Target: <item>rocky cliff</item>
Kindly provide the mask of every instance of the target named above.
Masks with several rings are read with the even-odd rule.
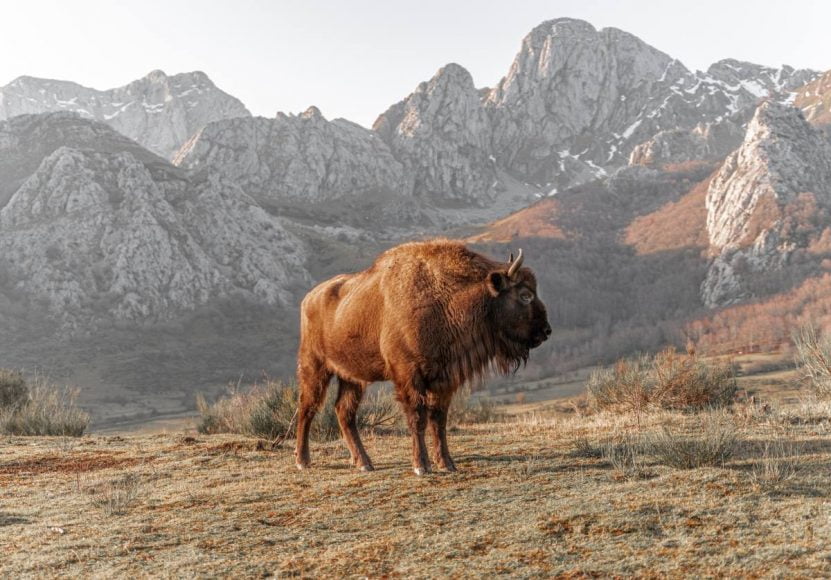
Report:
[[[122,87],[102,91],[82,86],[72,82],[26,77],[20,77],[0,89],[0,121],[17,115],[59,111],[74,112],[84,117],[105,123],[159,155],[168,158],[197,131],[211,121],[251,115],[240,101],[221,90],[202,72],[183,73],[170,76],[157,70]]]
[[[402,164],[412,183],[412,194],[442,203],[452,200],[481,205],[491,202],[500,187],[495,162],[490,145],[491,132],[489,120],[469,72],[457,64],[449,64],[438,71],[431,80],[420,84],[415,91],[404,100],[394,105],[377,119],[373,128],[390,147],[394,155]]]
[[[237,186],[217,178],[190,180],[181,171],[120,136],[106,126],[73,115],[55,114],[16,118],[0,125],[0,134],[24,143],[37,134],[65,135],[49,153],[31,152],[24,165],[35,167],[0,210],[0,255],[16,290],[45,305],[65,329],[88,328],[91,323],[119,320],[145,321],[162,319],[222,297],[245,296],[266,303],[288,305],[293,299],[292,290],[309,282],[302,243],[287,232],[282,222],[263,211]],[[89,135],[109,144],[107,152],[87,147]]]
[[[738,270],[757,271],[782,265],[794,249],[807,245],[810,235],[818,233],[816,221],[831,204],[831,146],[821,132],[811,126],[798,109],[766,101],[758,109],[750,122],[742,145],[727,157],[710,182],[706,198],[708,236],[716,258],[702,289],[704,302],[710,306],[731,302],[745,296],[753,290],[742,284]]]

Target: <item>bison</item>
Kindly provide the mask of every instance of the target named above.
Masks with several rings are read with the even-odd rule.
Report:
[[[494,261],[465,247],[462,243],[448,240],[405,243],[382,253],[368,269],[358,273],[335,276],[312,289],[302,302],[298,359],[299,405],[297,416],[296,463],[300,470],[310,466],[309,439],[310,424],[321,405],[332,376],[338,377],[338,392],[335,406],[339,425],[350,452],[353,465],[367,472],[374,467],[361,441],[356,422],[357,410],[369,383],[387,380],[394,384],[396,398],[402,405],[412,437],[412,465],[416,476],[431,472],[424,431],[429,427],[434,441],[435,459],[440,467],[451,472],[456,470],[447,446],[446,427],[449,404],[457,388],[491,370],[506,374],[527,361],[529,351],[543,343],[551,334],[545,307],[537,295],[537,284],[533,272],[523,265],[522,251],[507,263]]]

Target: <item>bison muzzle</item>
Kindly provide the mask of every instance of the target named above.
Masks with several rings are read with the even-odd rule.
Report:
[[[367,385],[377,381],[391,380],[406,417],[412,437],[412,465],[417,476],[431,471],[425,436],[427,428],[432,432],[435,460],[442,469],[456,471],[446,440],[447,415],[452,396],[460,386],[490,372],[511,373],[527,360],[530,350],[542,344],[551,334],[545,307],[537,295],[537,284],[533,272],[523,265],[522,253],[505,263],[494,261],[465,247],[462,243],[446,240],[402,244],[381,254],[370,268],[358,273],[337,276],[313,288],[302,302],[298,374],[300,393],[297,427],[296,463],[301,470],[311,465],[308,440],[310,424],[322,403],[332,376],[338,377],[338,393],[335,407],[340,427],[350,452],[353,465],[367,472],[374,467],[361,441],[355,416]]]

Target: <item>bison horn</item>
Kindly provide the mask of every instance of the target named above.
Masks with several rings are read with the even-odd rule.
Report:
[[[517,256],[516,260],[511,260],[510,266],[508,270],[507,275],[509,278],[513,278],[521,266],[523,261],[523,254],[522,249],[520,249]]]

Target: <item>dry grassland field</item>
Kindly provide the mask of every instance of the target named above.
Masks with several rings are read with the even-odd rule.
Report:
[[[762,372],[740,378],[740,389],[757,389],[752,398],[744,394],[732,408],[696,413],[653,411],[638,413],[582,412],[579,398],[569,405],[529,404],[493,423],[459,425],[449,434],[459,471],[416,478],[409,469],[410,439],[396,427],[365,433],[365,442],[378,470],[370,474],[353,471],[342,441],[313,442],[313,469],[301,473],[295,469],[291,440],[275,450],[260,438],[231,434],[204,435],[180,426],[151,434],[91,434],[79,438],[7,437],[0,439],[0,577],[411,577],[682,577],[826,577],[831,575],[831,405],[805,399],[794,386],[797,375],[746,359],[741,367]]]

